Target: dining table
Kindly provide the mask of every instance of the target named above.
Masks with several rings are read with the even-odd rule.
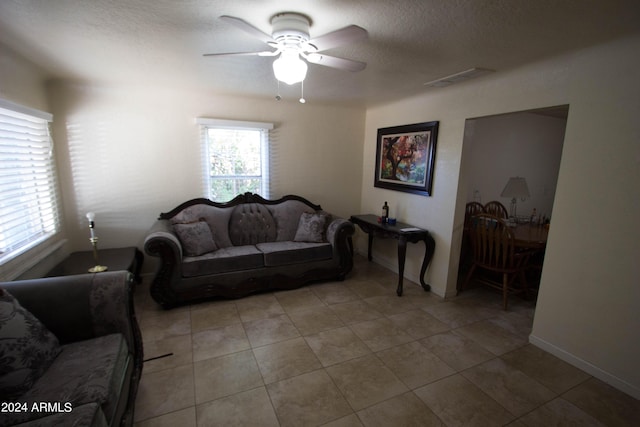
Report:
[[[544,258],[547,242],[549,228],[549,224],[543,225],[524,223],[520,223],[515,226],[510,227],[514,235],[515,243],[516,248],[529,254],[526,260],[525,270],[529,272],[527,280],[531,283],[535,282],[539,283],[543,266]]]
[[[510,227],[514,235],[515,241],[515,245],[519,248],[523,249],[544,250],[546,246],[549,228],[548,225],[541,225],[525,223],[520,223],[515,226]]]

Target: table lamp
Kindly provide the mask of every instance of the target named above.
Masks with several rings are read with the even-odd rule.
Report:
[[[109,268],[107,266],[103,266],[99,264],[97,246],[98,238],[95,234],[94,227],[95,229],[95,213],[91,212],[85,214],[89,222],[90,234],[90,241],[92,245],[93,249],[93,253],[95,264],[95,266],[88,269],[88,272],[92,273],[96,273],[105,271]]]
[[[516,219],[517,213],[517,199],[519,198],[523,201],[530,196],[529,190],[526,182],[525,178],[521,177],[511,177],[508,181],[503,190],[500,197],[511,197],[510,212],[510,216]]]

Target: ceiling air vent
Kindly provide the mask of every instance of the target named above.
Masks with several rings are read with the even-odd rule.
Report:
[[[494,72],[494,70],[487,69],[481,68],[472,68],[467,70],[444,77],[430,82],[424,83],[424,86],[429,87],[443,87],[458,83],[474,78],[490,73]]]

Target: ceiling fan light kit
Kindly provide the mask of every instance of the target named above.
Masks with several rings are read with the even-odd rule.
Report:
[[[273,68],[276,79],[289,85],[301,82],[305,79],[308,67],[305,61],[301,59],[300,54],[302,51],[301,46],[309,40],[309,20],[305,17],[299,14],[291,13],[282,13],[274,16],[271,21],[273,31],[272,36],[276,43],[268,43],[274,47],[281,50],[280,56],[273,63]]]
[[[273,68],[274,74],[277,80],[290,85],[303,81],[305,79],[308,68],[307,64],[300,57],[299,53],[294,50],[284,50],[281,54],[273,63]]]
[[[360,71],[366,67],[366,63],[317,53],[329,49],[367,38],[367,31],[355,25],[351,25],[310,40],[309,30],[310,18],[298,13],[288,12],[274,15],[271,20],[272,32],[270,36],[240,18],[225,15],[220,18],[262,41],[276,50],[274,51],[221,53],[207,54],[203,56],[278,56],[272,64],[275,77],[278,81],[290,85],[304,81],[308,68],[307,62],[324,66],[353,72]],[[304,103],[303,95],[299,102]],[[275,98],[281,98],[279,94]]]
[[[295,13],[281,13],[273,16],[271,20],[272,30],[272,36],[277,42],[281,42],[298,45],[306,42],[310,39],[309,30],[310,21],[303,15]]]

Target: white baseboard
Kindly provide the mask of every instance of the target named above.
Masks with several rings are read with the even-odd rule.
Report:
[[[534,335],[529,335],[529,342],[568,363],[578,368],[612,386],[637,399],[640,399],[640,388],[631,384],[592,364]]]

